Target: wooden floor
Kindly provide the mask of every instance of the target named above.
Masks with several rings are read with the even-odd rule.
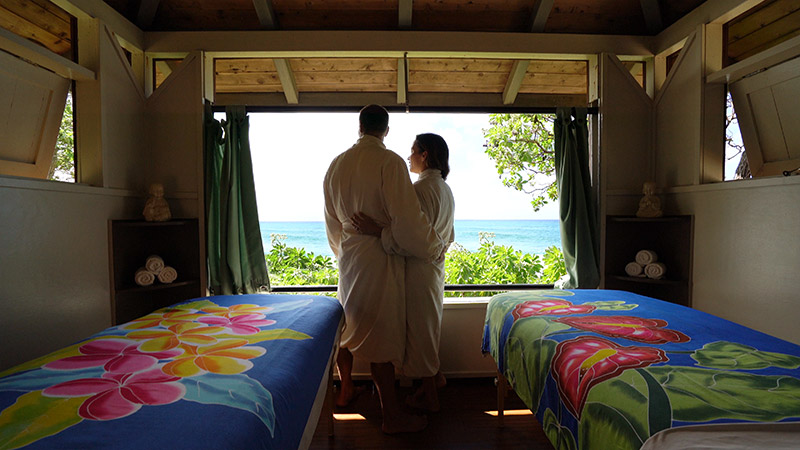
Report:
[[[497,428],[497,417],[488,415],[486,411],[496,411],[496,390],[493,378],[472,378],[468,379],[450,379],[447,386],[440,390],[441,412],[428,415],[428,427],[421,432],[396,435],[386,435],[380,431],[381,419],[379,399],[371,384],[348,408],[336,408],[335,413],[360,414],[363,420],[335,420],[334,425],[334,437],[328,437],[327,421],[322,417],[311,444],[310,449],[513,449],[554,449],[533,415],[505,416],[505,428]],[[512,391],[506,399],[506,410],[528,410]],[[401,398],[411,392],[411,388],[398,388]]]

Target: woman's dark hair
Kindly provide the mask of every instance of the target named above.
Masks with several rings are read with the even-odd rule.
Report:
[[[449,149],[444,139],[439,135],[431,133],[424,133],[416,136],[416,142],[421,152],[426,150],[428,154],[427,163],[428,168],[439,169],[441,172],[442,177],[445,181],[450,170],[449,165]]]
[[[359,117],[359,121],[364,133],[384,133],[388,127],[389,117],[387,110],[379,105],[371,104],[373,105],[368,105],[361,109]]]

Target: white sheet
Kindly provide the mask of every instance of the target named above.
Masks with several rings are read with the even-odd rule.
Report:
[[[728,450],[794,450],[800,448],[800,421],[790,423],[748,423],[718,424],[678,427],[664,430],[650,437],[639,450],[683,450],[687,449]]]

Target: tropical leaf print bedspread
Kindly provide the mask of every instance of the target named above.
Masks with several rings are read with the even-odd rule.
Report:
[[[247,295],[207,297],[162,309],[141,318],[100,332],[81,342],[0,373],[0,449],[29,448],[114,449],[173,448],[296,448],[300,441],[319,386],[325,372],[342,313],[341,307],[335,299],[321,296],[276,295]]]
[[[482,350],[491,354],[515,391],[534,413],[556,449],[603,448],[638,449],[652,435],[667,428],[710,423],[800,421],[800,346],[770,336],[700,311],[622,291],[600,290],[553,290],[507,293],[494,296],[488,304]]]

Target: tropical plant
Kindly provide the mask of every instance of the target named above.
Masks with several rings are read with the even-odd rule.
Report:
[[[57,139],[56,148],[48,175],[48,180],[67,181],[75,181],[75,168],[73,114],[72,96],[69,92],[67,98]]]
[[[535,212],[546,204],[558,198],[555,176],[554,140],[553,127],[555,116],[551,114],[490,114],[489,119],[490,128],[482,130],[486,141],[486,153],[495,163],[496,170],[505,186],[524,192],[532,196],[531,204]]]
[[[566,273],[561,250],[555,246],[548,247],[543,256],[524,253],[510,246],[498,245],[494,242],[495,233],[481,232],[479,236],[479,249],[473,252],[456,243],[452,244],[446,256],[445,265],[445,284],[552,284]],[[302,248],[288,247],[285,242],[287,236],[282,234],[270,234],[272,249],[266,255],[271,284],[277,286],[300,285],[336,285],[338,281],[338,268],[332,258],[315,254]],[[489,296],[497,292],[447,292],[446,296]]]

